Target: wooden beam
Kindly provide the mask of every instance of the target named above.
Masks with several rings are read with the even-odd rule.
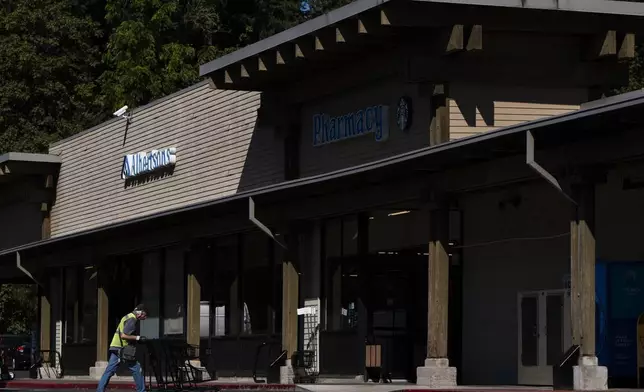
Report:
[[[340,29],[341,28],[336,28],[335,30],[336,40],[335,38],[336,43],[346,43],[346,40],[344,35]]]
[[[467,37],[467,41],[466,50],[471,52],[472,51],[479,51],[483,49],[483,32],[482,25],[474,25],[472,26],[468,26]]]
[[[588,40],[587,47],[587,59],[599,59],[617,55],[617,34],[614,29],[591,36]]]
[[[635,35],[636,34],[632,33],[619,34],[619,50],[617,55],[619,60],[632,60],[635,56]]]
[[[286,62],[282,53],[280,50],[276,50],[275,55],[276,53],[276,64],[279,65],[285,65],[286,63]]]
[[[443,201],[439,208],[432,210],[430,214],[429,260],[428,283],[429,290],[428,297],[428,331],[427,358],[434,359],[446,359],[448,352],[448,340],[449,276],[448,236],[449,230],[449,212],[447,203]]]
[[[39,346],[41,350],[51,350],[51,303],[49,297],[49,287],[43,288],[39,286],[40,312],[40,341]],[[43,355],[43,359],[48,362],[49,359],[49,353]]]
[[[589,181],[573,185],[573,197],[578,205],[573,207],[573,216],[571,221],[571,314],[573,337],[573,343],[581,345],[581,356],[595,356],[595,259],[596,255],[594,227],[595,191],[595,184]]]
[[[51,236],[51,221],[50,214],[46,213],[42,220],[41,227],[41,237],[44,241],[44,239],[49,239]]]
[[[383,26],[390,26],[391,24],[391,22],[387,13],[388,12],[383,9],[382,8],[379,12],[380,18],[380,25]]]
[[[286,235],[286,241],[288,245],[288,249],[282,252],[282,272],[283,276],[282,293],[282,349],[287,351],[287,358],[291,358],[292,354],[297,350],[298,326],[298,319],[297,310],[299,302],[299,276],[297,266],[297,257],[298,251],[296,235],[291,232]]]
[[[357,20],[358,26],[358,34],[368,34],[369,32],[367,29],[366,25],[364,20],[360,19]]]
[[[323,44],[321,38],[317,36],[315,36],[315,50],[318,51],[322,51],[325,49]]]
[[[260,71],[268,71],[268,68],[266,67],[266,63],[262,57],[260,56],[261,57],[257,57],[257,70]]]
[[[431,109],[430,136],[430,145],[436,145],[450,141],[449,103],[448,96],[448,86],[445,84],[435,84],[433,88],[430,111]]]
[[[299,44],[294,44],[295,57],[301,59],[305,57],[303,52]]]
[[[464,26],[460,24],[451,27],[444,31],[444,42],[443,44],[445,52],[448,54],[463,50],[464,48]]]
[[[51,234],[51,226],[50,211],[50,207],[49,203],[45,202],[41,202],[40,210],[43,214],[41,224],[41,239],[46,239],[50,238]]]
[[[228,70],[224,70],[224,83],[228,84],[232,84],[233,82],[233,80]]]
[[[96,342],[97,346],[96,351],[96,361],[104,363],[108,361],[108,349],[111,336],[109,334],[109,328],[110,324],[109,319],[109,299],[107,283],[109,278],[107,269],[103,266],[98,272],[97,281],[98,285],[97,296],[97,331]]]
[[[200,339],[200,311],[201,289],[201,284],[199,280],[199,263],[201,259],[197,257],[190,257],[188,261],[187,290],[187,343],[193,346],[197,347],[197,356],[199,351]]]
[[[240,76],[243,78],[249,78],[250,76],[246,68],[243,64],[240,64]],[[262,59],[258,60],[261,61],[261,60]]]
[[[47,189],[51,189],[54,188],[54,179],[53,175],[47,175],[45,181],[45,185],[43,186]]]

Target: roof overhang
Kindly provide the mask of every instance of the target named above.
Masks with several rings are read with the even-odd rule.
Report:
[[[366,184],[400,178],[402,173],[436,173],[465,166],[519,155],[526,150],[526,133],[531,132],[537,140],[540,150],[553,149],[559,146],[595,138],[615,137],[625,130],[641,129],[644,124],[641,112],[644,108],[644,90],[592,103],[578,111],[524,123],[413,151],[358,166],[316,176],[298,179],[261,188],[210,201],[93,229],[40,241],[6,250],[0,252],[0,263],[14,260],[18,252],[50,253],[57,249],[70,248],[75,242],[87,244],[103,235],[111,234],[126,235],[129,231],[140,232],[141,227],[159,227],[170,224],[180,216],[184,216],[186,221],[193,222],[207,214],[226,214],[247,209],[249,197],[264,205],[278,204],[322,194],[334,193],[340,189],[355,189]],[[606,150],[594,155],[590,159],[610,159]],[[638,145],[633,145],[634,152],[641,155]]]
[[[269,91],[309,78],[316,70],[337,68],[346,65],[347,61],[369,53],[392,54],[391,49],[400,47],[410,40],[422,38],[424,43],[431,42],[435,50],[451,52],[451,33],[463,28],[490,31],[527,31],[549,33],[599,35],[608,32],[633,33],[644,30],[644,3],[598,0],[357,0],[352,3],[207,63],[200,67],[200,76],[209,76],[217,88],[243,90]]]
[[[58,173],[62,160],[58,155],[10,152],[0,156],[0,184],[9,182],[23,176],[34,175],[54,175]]]

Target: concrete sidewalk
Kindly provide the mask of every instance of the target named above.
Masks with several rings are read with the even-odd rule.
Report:
[[[317,384],[310,384],[298,385],[298,389],[301,389],[312,392],[432,392],[436,391],[423,386],[401,382],[399,383],[395,382],[390,384],[360,383]],[[487,392],[535,392],[552,391],[552,387],[546,387],[542,388],[538,387],[499,386],[498,386],[457,386],[455,389],[441,390],[441,392],[456,391],[465,391],[472,392],[476,391]]]
[[[98,380],[68,380],[64,379],[52,380],[18,379],[9,381],[0,381],[0,389],[19,390],[96,390],[98,384]],[[238,383],[212,381],[208,382],[199,383],[199,390],[228,391],[276,391],[280,392],[293,391],[297,389],[296,385],[274,384],[244,383]],[[131,379],[128,381],[112,379],[108,388],[110,390],[129,391],[135,389],[135,384]],[[152,386],[153,390],[157,386],[153,382]]]

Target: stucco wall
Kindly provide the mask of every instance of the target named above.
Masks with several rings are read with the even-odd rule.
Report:
[[[551,187],[541,183],[521,187],[518,192],[504,191],[472,194],[462,199],[464,222],[463,286],[463,382],[467,384],[482,385],[486,384],[509,385],[517,383],[518,329],[517,292],[564,288],[564,275],[569,274],[569,204]],[[537,240],[508,240],[513,239],[559,236],[557,238]],[[507,201],[513,199],[520,194],[520,203],[516,207]]]

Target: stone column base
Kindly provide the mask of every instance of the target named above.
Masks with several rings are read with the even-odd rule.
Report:
[[[607,390],[607,380],[608,378],[607,367],[598,365],[598,358],[594,356],[582,356],[579,360],[578,366],[573,367],[574,390],[579,390],[590,391]]]
[[[94,367],[90,367],[89,374],[90,378],[97,380],[99,380],[102,376],[106,369],[108,365],[108,361],[96,361]]]
[[[210,381],[210,376],[206,368],[202,365],[200,360],[192,360],[187,363],[193,368],[189,370],[190,374],[184,374],[184,372],[181,372],[181,376],[183,381],[189,381],[193,376],[197,379],[194,380],[198,382]]]
[[[433,389],[450,388],[456,387],[457,383],[456,378],[457,369],[453,367],[449,367],[449,360],[446,358],[433,359],[428,357],[425,361],[425,367],[417,367],[417,385],[426,386]]]
[[[57,379],[57,369],[48,364],[43,364],[42,366],[37,368],[36,371],[36,379]]]
[[[294,383],[294,373],[292,365],[292,361],[289,359],[290,360],[286,360],[286,362],[285,366],[281,366],[280,369],[280,384],[289,384],[289,385]]]

